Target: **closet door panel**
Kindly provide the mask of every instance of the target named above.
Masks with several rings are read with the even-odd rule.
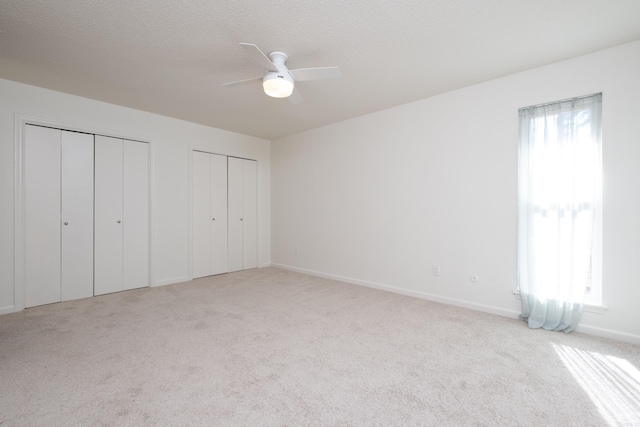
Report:
[[[123,289],[126,290],[149,286],[149,186],[149,166],[148,143],[124,140],[123,145],[124,158],[123,163],[123,220],[122,224],[123,232]]]
[[[60,175],[61,171],[61,131],[42,127],[27,125],[25,129],[25,144],[24,148],[25,164],[24,182],[25,270],[25,306],[30,307],[60,301],[61,295],[60,287],[61,227],[60,217],[61,203]]]
[[[243,160],[243,269],[257,268],[257,162],[250,160]]]
[[[227,205],[227,156],[211,154],[210,159],[211,181],[210,185],[211,191],[210,195],[211,205],[211,247],[211,267],[210,274],[219,274],[227,272],[227,266],[228,262],[227,249],[228,240],[227,233],[228,218]]]
[[[194,278],[204,277],[210,275],[211,267],[211,246],[212,224],[213,222],[210,210],[211,208],[211,177],[210,170],[211,166],[210,155],[202,152],[194,151],[192,160],[193,198],[192,207],[193,229],[192,233],[193,237],[192,250],[193,262],[192,273]]]
[[[228,272],[238,271],[243,269],[243,159],[229,157],[228,160]]]
[[[62,197],[62,210],[61,297],[63,301],[93,296],[93,220],[94,136],[81,133],[62,131],[62,167],[61,175]]]
[[[96,135],[95,140],[95,242],[94,263],[95,267],[94,282],[95,295],[99,295],[122,290],[123,228],[122,230],[123,212],[122,192],[123,188],[123,140]]]

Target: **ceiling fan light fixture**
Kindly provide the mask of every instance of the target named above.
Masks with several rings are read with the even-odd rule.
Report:
[[[284,98],[288,97],[292,94],[294,87],[293,79],[286,73],[268,72],[263,79],[263,88],[266,95],[276,98]]]
[[[327,79],[340,77],[340,72],[338,67],[325,67],[303,68],[289,70],[286,64],[289,55],[281,51],[271,51],[268,56],[258,48],[255,44],[247,43],[240,43],[253,57],[255,62],[261,65],[266,74],[261,77],[256,77],[222,84],[222,86],[229,87],[243,85],[247,83],[257,83],[262,81],[263,89],[266,95],[276,98],[288,98],[292,104],[297,104],[302,103],[303,99],[299,91],[294,87],[296,81],[306,81]]]

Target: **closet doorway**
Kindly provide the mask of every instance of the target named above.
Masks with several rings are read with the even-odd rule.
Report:
[[[23,257],[17,258],[21,264],[24,307],[29,307],[131,289],[149,286],[149,149],[147,143],[26,123],[24,127],[24,138],[21,152],[23,181],[19,191],[24,201],[21,220],[22,229],[16,233],[18,245],[23,247]]]
[[[257,267],[257,161],[196,150],[192,150],[192,220],[192,277],[196,278]]]

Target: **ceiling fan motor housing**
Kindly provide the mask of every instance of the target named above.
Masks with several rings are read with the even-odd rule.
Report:
[[[274,65],[278,68],[278,70],[282,71],[283,67],[285,70],[286,68],[285,64],[288,59],[288,55],[285,53],[281,51],[273,51],[268,54],[269,58],[273,64]]]
[[[263,79],[263,87],[266,94],[275,98],[284,98],[288,97],[292,94],[294,86],[294,82],[285,64],[285,63],[289,56],[285,53],[280,51],[274,51],[269,54],[269,58],[278,71],[268,71]]]

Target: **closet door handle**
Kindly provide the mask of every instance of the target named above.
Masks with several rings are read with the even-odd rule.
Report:
[[[117,223],[121,223],[121,220],[117,220]]]
[[[64,224],[65,226],[69,224],[68,222],[64,222]]]
[[[243,218],[240,218],[240,221],[243,221]]]
[[[213,221],[215,221],[215,218],[212,218]]]

